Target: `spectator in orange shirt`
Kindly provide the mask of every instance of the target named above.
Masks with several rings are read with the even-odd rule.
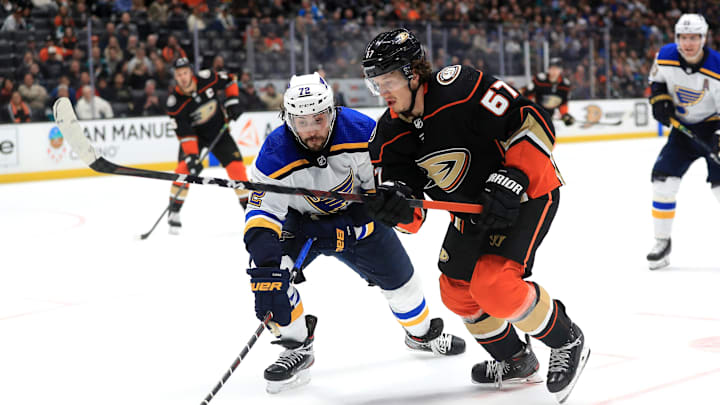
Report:
[[[46,39],[46,46],[40,50],[38,56],[41,62],[45,62],[51,58],[58,58],[62,61],[67,57],[72,55],[73,51],[72,49],[66,49],[55,45],[55,40],[52,35],[48,35]]]
[[[177,58],[181,57],[185,58],[187,56],[184,50],[180,46],[177,39],[174,35],[169,35],[167,45],[163,48],[162,55],[166,62],[170,63],[174,62]]]
[[[19,91],[13,91],[10,102],[7,106],[7,113],[11,122],[19,123],[26,122],[31,122],[31,111],[27,104],[23,101]]]

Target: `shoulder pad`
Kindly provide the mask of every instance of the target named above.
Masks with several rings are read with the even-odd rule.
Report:
[[[546,73],[542,72],[541,72],[536,75],[537,79],[541,81],[545,81],[547,80],[547,76]]]
[[[679,61],[679,53],[677,49],[677,44],[673,43],[663,46],[659,51],[657,57],[657,61]]]
[[[212,73],[212,71],[208,69],[205,69],[198,72],[198,77],[205,79],[207,79],[211,77]]]
[[[167,99],[166,104],[167,107],[170,108],[175,107],[177,103],[177,99],[175,95],[176,94],[170,94]]]
[[[462,69],[462,65],[454,65],[445,67],[439,71],[436,75],[436,79],[439,84],[444,85],[449,85],[459,77]]]
[[[562,83],[568,86],[572,85],[571,84],[569,80],[570,79],[564,78],[563,77]]]

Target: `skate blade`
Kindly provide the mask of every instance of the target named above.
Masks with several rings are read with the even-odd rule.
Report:
[[[499,384],[494,382],[488,383],[477,382],[471,378],[472,383],[479,386],[484,387],[489,387],[493,388],[502,389],[503,386],[508,385],[533,384],[541,383],[544,381],[542,377],[538,372],[534,372],[534,373],[526,377],[522,378],[515,378],[504,380]]]
[[[664,258],[656,261],[648,261],[649,268],[650,270],[654,270],[662,268],[667,266],[670,264],[668,256]]]
[[[289,379],[281,381],[267,381],[266,392],[270,394],[275,394],[305,385],[309,383],[311,379],[310,375],[309,370],[306,369],[299,372],[295,375]]]
[[[573,389],[583,371],[586,364],[589,358],[590,352],[590,348],[586,346],[582,349],[580,361],[575,375],[568,386],[562,390],[555,393],[556,398],[558,403],[562,404],[566,401]]]

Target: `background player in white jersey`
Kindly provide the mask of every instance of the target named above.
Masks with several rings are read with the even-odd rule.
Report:
[[[685,125],[717,153],[720,133],[720,54],[705,45],[708,25],[703,17],[697,14],[683,14],[675,25],[675,43],[666,45],[661,48],[651,69],[649,79],[652,90],[650,101],[655,119],[668,127],[672,117]],[[672,129],[667,142],[660,153],[652,170],[653,196],[653,214],[656,243],[647,257],[651,269],[668,266],[671,247],[671,230],[676,208],[676,197],[682,177],[693,161],[704,156],[708,169],[708,181],[716,198],[720,201],[720,167],[711,160],[697,143],[676,129]]]
[[[261,192],[252,192],[248,201],[244,239],[252,261],[256,267],[248,270],[254,286],[264,282],[281,283],[282,288],[269,291],[255,290],[255,308],[258,318],[262,319],[267,311],[273,312],[270,328],[279,339],[276,343],[286,348],[277,361],[265,370],[268,392],[273,393],[308,382],[309,376],[307,369],[314,363],[313,346],[316,317],[305,314],[299,293],[290,280],[289,268],[307,238],[316,238],[303,265],[308,264],[320,254],[334,256],[347,265],[370,284],[379,286],[394,316],[406,331],[405,342],[411,349],[445,355],[462,353],[466,347],[462,339],[443,332],[443,323],[441,318],[431,319],[419,280],[403,247],[392,229],[371,219],[366,212],[364,205],[340,200]],[[332,90],[317,72],[311,75],[293,76],[284,96],[284,124],[269,135],[257,157],[251,177],[253,181],[288,186],[344,192],[375,191],[373,168],[368,151],[368,144],[376,123],[370,118],[352,109],[334,107]],[[359,325],[354,332],[364,333]]]

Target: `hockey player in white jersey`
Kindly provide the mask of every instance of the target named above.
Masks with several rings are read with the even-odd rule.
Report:
[[[309,382],[308,368],[314,363],[313,345],[316,317],[305,313],[299,293],[290,279],[290,268],[301,247],[308,238],[316,238],[302,267],[308,264],[320,254],[334,256],[353,270],[367,282],[380,288],[394,316],[406,332],[405,344],[412,349],[443,355],[459,354],[465,350],[465,342],[460,338],[443,332],[443,323],[441,318],[431,319],[419,280],[403,247],[392,229],[380,223],[376,223],[367,215],[364,205],[340,200],[261,192],[252,192],[249,198],[244,239],[254,268],[248,270],[253,285],[281,285],[279,289],[262,290],[254,288],[256,314],[260,320],[268,310],[274,314],[269,329],[280,339],[274,342],[286,348],[275,362],[264,371],[268,392],[274,393]],[[297,187],[345,192],[373,192],[375,188],[371,161],[367,147],[376,123],[372,119],[354,110],[334,106],[332,90],[317,72],[311,75],[293,76],[284,95],[284,125],[274,130],[265,141],[256,159],[251,175],[252,181]],[[327,303],[331,305],[353,305],[349,303]]]
[[[666,45],[658,52],[649,76],[652,92],[650,99],[655,119],[669,127],[671,118],[677,119],[713,149],[714,153],[718,152],[720,132],[720,53],[705,46],[708,29],[708,25],[703,17],[697,14],[683,14],[675,25],[675,43]],[[647,258],[650,269],[657,269],[668,265],[671,248],[671,230],[676,208],[676,197],[682,177],[693,162],[700,157],[705,157],[708,170],[707,180],[715,197],[720,201],[720,167],[712,161],[696,142],[676,129],[672,129],[666,144],[660,153],[652,170],[653,200],[652,210],[656,242]]]

